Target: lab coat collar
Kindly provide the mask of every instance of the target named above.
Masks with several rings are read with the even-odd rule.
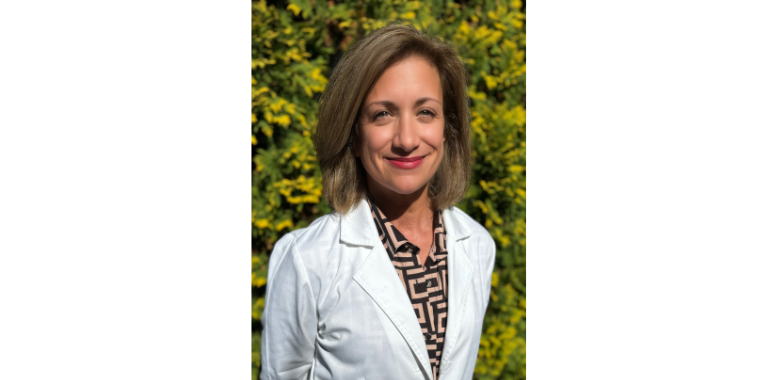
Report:
[[[340,216],[340,238],[341,242],[361,246],[373,247],[380,237],[371,214],[370,209],[364,196],[361,201],[357,204],[348,212]],[[456,241],[464,239],[472,235],[472,231],[463,218],[457,214],[462,212],[455,210],[453,206],[443,210],[443,219],[447,237]]]

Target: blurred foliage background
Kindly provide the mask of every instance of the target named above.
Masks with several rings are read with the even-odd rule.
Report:
[[[497,258],[490,304],[486,315],[475,374],[476,379],[526,379],[526,219],[525,206],[526,194],[525,97],[526,65],[525,4],[519,0],[426,1],[378,0],[283,0],[279,1],[252,1],[252,357],[253,379],[258,378],[260,366],[261,316],[264,306],[268,256],[278,238],[290,231],[306,227],[314,219],[332,211],[321,198],[321,176],[311,139],[316,122],[317,100],[340,53],[359,37],[390,23],[408,24],[437,36],[452,44],[469,70],[474,164],[470,189],[465,199],[457,206],[487,228],[497,244]]]

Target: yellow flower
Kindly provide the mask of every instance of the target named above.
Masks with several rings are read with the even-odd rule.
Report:
[[[416,16],[415,12],[409,11],[409,12],[404,13],[400,16],[403,20],[404,19],[410,20],[415,18]]]
[[[293,227],[293,224],[291,220],[289,219],[279,223],[275,226],[275,230],[277,231],[281,231],[283,229],[287,227]]]

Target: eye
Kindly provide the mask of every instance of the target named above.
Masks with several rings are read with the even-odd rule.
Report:
[[[420,111],[419,114],[423,116],[429,116],[434,117],[435,115],[435,114],[432,110],[426,109],[424,109]]]
[[[373,116],[373,120],[377,120],[377,119],[386,117],[390,116],[390,113],[387,111],[380,111]]]

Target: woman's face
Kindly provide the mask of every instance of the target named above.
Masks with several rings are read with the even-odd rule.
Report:
[[[437,69],[426,60],[416,56],[411,56],[396,63],[385,70],[368,94],[360,112],[357,150],[354,152],[360,159],[368,175],[368,185],[371,190],[387,193],[390,191],[397,194],[411,194],[426,187],[438,168],[444,153],[444,124],[442,87]]]

